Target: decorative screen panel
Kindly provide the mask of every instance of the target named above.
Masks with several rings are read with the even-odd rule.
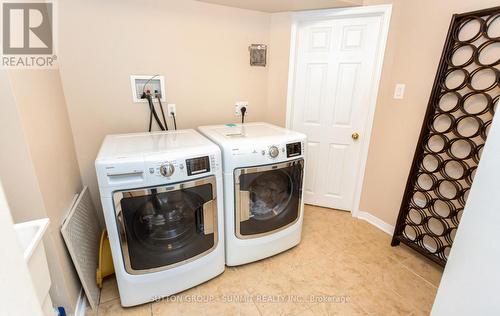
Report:
[[[440,265],[445,265],[455,236],[488,132],[500,95],[500,6],[490,9],[454,15],[452,19],[431,95],[400,210],[392,243],[393,246],[402,242]]]

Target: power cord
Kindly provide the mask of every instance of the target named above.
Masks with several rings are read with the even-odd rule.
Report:
[[[152,128],[152,120],[154,116],[154,118],[161,130],[168,130],[168,129],[165,118],[163,108],[161,104],[160,98],[157,99],[160,101],[160,105],[163,117],[164,127],[163,125],[159,118],[154,106],[153,99],[151,95],[150,90],[146,90],[146,85],[150,82],[155,78],[159,76],[159,74],[156,74],[150,78],[144,83],[142,91],[141,99],[147,99],[149,105],[150,111],[149,128],[149,132],[151,132]],[[158,97],[159,93],[155,90],[155,96]]]
[[[174,112],[171,112],[170,115],[172,116],[174,125],[174,129],[177,130],[176,119],[176,117]]]
[[[245,106],[244,106],[240,108],[240,110],[242,118],[241,123],[244,124],[246,110],[247,110]]]
[[[161,95],[156,89],[155,91],[155,95],[157,99],[160,106],[162,116],[164,125],[166,130],[168,131],[168,127],[162,103],[161,102]]]
[[[152,128],[152,122],[153,114],[151,110],[150,109],[149,124],[149,130],[147,131],[151,132]]]
[[[147,92],[143,92],[143,94],[141,96],[142,99],[147,99],[149,105],[150,111],[150,118],[149,131],[151,131],[152,123],[152,118],[154,117],[157,123],[161,130],[165,131],[165,128],[160,120],[156,111],[154,107],[153,100],[151,94],[149,90],[145,91]]]
[[[150,82],[155,78],[159,76],[158,73],[150,78],[144,83],[143,87],[143,91],[140,99],[147,99],[149,106],[150,110],[149,125],[149,133],[152,129],[153,116],[160,129],[164,131],[168,130],[168,126],[165,115],[163,106],[161,100],[161,94],[156,90],[154,91],[155,95],[154,96],[158,101],[160,108],[163,121],[163,125],[160,120],[154,106],[153,98],[150,92],[150,90],[146,90],[146,85]],[[174,129],[177,130],[176,117],[174,112],[169,113],[172,115],[174,125]]]

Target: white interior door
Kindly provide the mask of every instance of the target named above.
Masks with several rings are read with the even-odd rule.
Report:
[[[304,133],[308,136],[304,199],[305,203],[338,209],[352,211],[356,186],[362,176],[360,169],[362,158],[364,140],[367,136],[369,114],[373,95],[374,80],[378,80],[377,67],[377,53],[381,45],[381,30],[383,23],[383,16],[354,15],[301,21],[297,23],[295,43],[295,59],[290,122],[293,129]]]

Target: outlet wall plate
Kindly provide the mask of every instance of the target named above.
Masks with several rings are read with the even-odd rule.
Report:
[[[131,75],[130,77],[132,93],[133,101],[135,103],[144,103],[148,101],[145,99],[141,99],[141,94],[142,96],[143,89],[148,90],[149,89],[154,96],[154,90],[158,90],[161,95],[160,101],[166,102],[165,76],[156,75]]]
[[[174,116],[170,113],[172,113],[176,116],[177,116],[176,109],[176,104],[168,104],[167,108],[168,114],[169,117],[173,117]]]
[[[245,117],[246,116],[249,114],[249,102],[247,101],[239,101],[235,103],[235,115],[237,116],[241,116],[241,110],[240,112],[241,107],[246,107]]]

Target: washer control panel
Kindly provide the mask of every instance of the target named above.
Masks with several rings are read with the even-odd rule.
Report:
[[[159,161],[153,161],[147,168],[149,174],[162,178],[168,178],[168,180],[181,180],[186,177],[193,177],[204,174],[217,171],[220,167],[215,155],[205,156],[198,156],[182,159]]]

